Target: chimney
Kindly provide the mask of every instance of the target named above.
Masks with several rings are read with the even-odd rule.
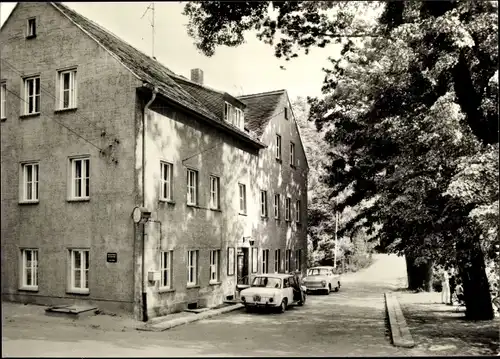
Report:
[[[191,69],[191,81],[192,81],[201,85],[203,85],[203,72],[201,69],[197,68],[195,69]]]

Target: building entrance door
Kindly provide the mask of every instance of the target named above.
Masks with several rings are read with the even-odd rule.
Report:
[[[237,258],[237,284],[239,284],[248,285],[249,283],[249,264],[248,266],[249,258],[249,249],[240,247],[239,249],[238,247]]]

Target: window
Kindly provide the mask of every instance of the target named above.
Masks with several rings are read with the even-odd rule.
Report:
[[[0,88],[0,119],[6,119],[7,115],[6,106],[6,83],[1,83]]]
[[[233,106],[230,104],[226,102],[225,103],[225,112],[224,117],[225,121],[226,121],[232,124],[233,122]]]
[[[261,197],[260,195],[261,205],[261,217],[266,217],[268,216],[267,203],[267,191],[261,191]]]
[[[220,254],[220,250],[211,250],[210,253],[210,283],[215,283],[219,282],[219,270]]]
[[[290,209],[291,202],[291,198],[287,197],[285,201],[285,219],[286,221],[290,221],[291,213],[291,207]]]
[[[287,121],[289,118],[288,113],[288,109],[286,106],[284,109],[284,116]]]
[[[194,170],[188,169],[187,174],[187,204],[190,205],[196,205],[197,203],[197,196],[198,172]]]
[[[24,87],[25,95],[24,93],[25,109],[25,115],[31,114],[35,114],[40,112],[40,77],[33,77],[31,78],[26,78],[24,81]]]
[[[275,251],[274,258],[274,272],[277,273],[280,271],[280,263],[281,259],[280,254],[280,249],[276,249]]]
[[[244,184],[239,184],[239,189],[240,207],[240,213],[242,214],[246,214],[247,207],[246,206],[246,185]]]
[[[269,249],[263,249],[262,252],[262,273],[268,273],[269,259]]]
[[[89,198],[90,192],[90,158],[75,158],[70,160],[71,162],[71,199],[85,199]]]
[[[22,253],[22,278],[21,287],[24,289],[38,290],[38,249],[23,249],[21,253]]]
[[[258,248],[254,247],[252,249],[252,273],[257,273],[258,271]]]
[[[74,291],[82,293],[89,293],[89,286],[88,279],[90,258],[89,257],[89,250],[72,249],[70,252],[70,291]]]
[[[295,269],[299,271],[301,271],[301,249],[297,249],[295,252]]]
[[[227,102],[225,102],[224,120],[228,122],[241,129],[245,128],[244,127],[244,112],[240,109],[234,106]]]
[[[172,182],[173,164],[165,162],[160,162],[160,200],[168,201],[172,200]]]
[[[234,125],[239,128],[241,129],[243,126],[243,112],[241,109],[237,108],[235,108],[235,118]]]
[[[281,137],[280,135],[276,135],[276,158],[277,160],[281,160]]]
[[[26,202],[37,202],[39,199],[39,188],[38,184],[39,178],[39,163],[26,163],[22,165],[22,180],[21,201]]]
[[[285,253],[285,273],[288,273],[290,271],[290,267],[292,251],[290,250],[286,250]]]
[[[279,194],[275,194],[274,199],[274,213],[275,219],[279,219],[280,217],[280,206],[279,208],[280,202],[280,196]]]
[[[171,289],[172,277],[172,251],[160,251],[160,271],[161,275],[160,288],[163,289]]]
[[[198,270],[198,251],[194,250],[190,251],[188,251],[188,272],[187,285],[189,286],[193,286],[197,284]]]
[[[27,24],[27,36],[28,38],[35,37],[36,35],[36,19],[34,18],[30,18],[32,19],[28,19]]]
[[[295,166],[295,144],[292,142],[290,142],[290,164],[292,167]]]
[[[295,217],[296,223],[300,223],[301,220],[300,215],[301,205],[301,201],[299,200],[296,201],[295,212]]]
[[[76,73],[77,75],[76,69],[59,72],[59,109],[65,109],[76,108],[77,106],[76,99],[77,101],[77,92]]]
[[[210,176],[210,208],[213,209],[219,209],[219,189],[220,181],[218,177],[214,176]]]

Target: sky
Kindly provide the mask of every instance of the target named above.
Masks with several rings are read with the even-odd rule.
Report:
[[[286,89],[291,99],[300,96],[320,96],[324,74],[321,69],[328,66],[328,56],[338,57],[340,49],[335,45],[311,49],[308,55],[304,54],[287,62],[276,58],[272,47],[261,42],[251,32],[246,35],[246,43],[235,48],[222,46],[217,48],[214,56],[208,58],[196,49],[193,39],[188,36],[186,26],[188,18],[181,13],[185,4],[178,2],[155,2],[155,47],[154,54],[158,61],[176,73],[190,78],[190,69],[201,68],[204,73],[204,83],[209,86],[236,95],[248,94],[282,89]],[[141,18],[150,3],[144,2],[124,2],[120,3],[102,2],[70,2],[64,4],[97,23],[140,50],[151,56],[152,49],[151,12]],[[0,7],[0,19],[2,25],[16,4],[1,2]],[[286,70],[281,70],[280,65],[286,66]]]

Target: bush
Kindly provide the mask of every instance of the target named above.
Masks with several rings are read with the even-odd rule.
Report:
[[[349,264],[346,265],[345,270],[347,272],[356,272],[362,269],[366,268],[372,264],[373,260],[371,255],[365,254],[358,254],[350,257],[350,259]]]
[[[432,282],[432,287],[433,291],[437,292],[441,292],[442,290],[442,284],[440,280],[437,280],[433,279]]]

